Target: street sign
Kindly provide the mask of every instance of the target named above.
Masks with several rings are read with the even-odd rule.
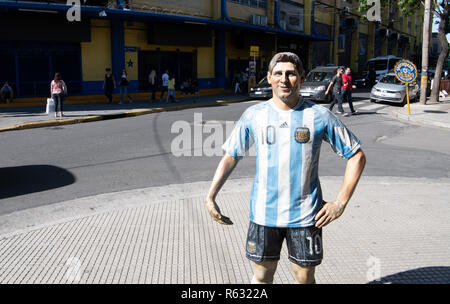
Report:
[[[253,57],[259,57],[259,46],[250,46],[250,56]]]
[[[403,59],[396,63],[394,70],[396,77],[399,81],[405,84],[407,100],[408,108],[408,114],[410,114],[409,92],[409,84],[415,81],[417,77],[417,69],[413,62]]]
[[[411,62],[407,60],[401,60],[396,63],[396,64],[394,68],[395,76],[396,74],[397,79],[403,83],[408,84],[416,80],[417,76],[417,69],[415,65]]]

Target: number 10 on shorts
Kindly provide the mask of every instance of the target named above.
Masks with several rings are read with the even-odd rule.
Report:
[[[314,254],[318,255],[321,254],[322,250],[322,246],[321,235],[319,234],[317,234],[312,237],[311,236],[307,236],[306,239],[308,244],[308,248],[310,255],[314,255]]]

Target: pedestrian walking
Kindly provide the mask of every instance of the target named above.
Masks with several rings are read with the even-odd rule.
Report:
[[[342,75],[342,84],[343,82],[342,88],[342,92],[343,102],[347,102],[349,106],[352,115],[358,113],[354,110],[352,100],[352,89],[356,88],[356,86],[352,84],[351,68],[347,67],[345,71],[345,74]],[[349,114],[345,112],[343,116],[348,116]]]
[[[169,103],[169,99],[172,103],[178,102],[176,101],[175,86],[175,79],[173,75],[171,77],[170,75],[168,82],[167,81],[168,89],[168,93],[166,101],[166,103]]]
[[[150,71],[149,77],[149,81],[150,89],[152,93],[151,102],[155,102],[155,97],[157,85],[157,77],[156,72],[154,69]]]
[[[12,103],[14,95],[13,89],[9,85],[8,81],[6,81],[3,86],[0,90],[1,101],[7,103],[7,104]]]
[[[111,70],[112,69],[108,68],[104,71],[106,71],[102,88],[104,91],[104,93],[108,99],[108,103],[112,103],[112,94],[114,89],[116,89],[116,85],[115,81],[114,76],[111,72]]]
[[[55,117],[56,119],[57,115],[59,111],[59,117],[63,117],[63,102],[65,94],[67,88],[65,83],[62,79],[61,74],[57,72],[54,77],[50,85],[50,94],[55,103]]]
[[[236,95],[239,91],[239,95],[241,92],[241,74],[236,71],[234,74],[233,80],[234,86],[234,91]]]
[[[365,165],[365,158],[359,139],[334,115],[327,109],[299,96],[299,90],[304,78],[303,66],[299,58],[295,53],[277,53],[270,62],[268,72],[268,80],[272,87],[273,96],[270,100],[250,107],[243,114],[223,146],[225,153],[218,166],[206,198],[206,207],[213,220],[223,224],[233,224],[229,218],[222,214],[216,200],[217,195],[227,178],[252,144],[256,146],[257,169],[250,201],[250,220],[246,245],[246,257],[251,260],[254,267],[253,283],[272,283],[277,266],[283,241],[286,239],[289,256],[296,283],[314,283],[315,267],[321,263],[323,255],[322,228],[341,216],[355,189]],[[323,141],[328,142],[336,153],[347,160],[343,183],[335,199],[326,203],[323,199],[318,174],[320,148]]]
[[[162,87],[160,97],[160,102],[162,102],[163,98],[165,92],[168,92],[168,87],[169,73],[167,69],[164,74],[162,76]]]
[[[124,95],[128,96],[129,102],[130,103],[134,102],[133,101],[131,96],[129,95],[128,90],[129,81],[127,73],[125,69],[124,70],[123,68],[122,73],[119,83],[120,100],[119,104],[122,104],[124,101]]]
[[[338,113],[340,114],[344,114],[344,111],[342,105],[342,78],[343,70],[342,68],[338,68],[336,74],[332,79],[325,93],[325,96],[329,94],[330,89],[332,89],[333,95],[333,99],[329,107],[329,109],[331,112],[333,108],[336,103],[338,104]]]

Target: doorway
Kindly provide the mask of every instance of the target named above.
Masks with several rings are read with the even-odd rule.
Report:
[[[154,69],[157,74],[157,84],[159,88],[161,85],[161,77],[165,71],[169,71],[169,75],[175,76],[176,88],[179,88],[180,83],[188,78],[195,79],[197,74],[197,56],[196,52],[164,51],[155,50],[157,51],[138,51],[138,74],[139,90],[145,91],[150,89],[149,80],[149,73]]]

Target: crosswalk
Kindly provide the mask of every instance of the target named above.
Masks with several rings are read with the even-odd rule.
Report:
[[[365,99],[361,100],[355,101],[353,103],[354,108],[359,112],[363,113],[364,112],[375,112],[384,109],[390,105],[382,104],[372,103],[371,104],[370,99]],[[343,103],[343,107],[346,112],[349,112],[349,108],[347,103]],[[257,103],[262,101],[260,100],[250,100],[245,102],[246,103]],[[329,107],[329,104],[327,104],[321,103],[321,105],[327,108]],[[337,105],[335,105],[333,109],[334,112],[337,111]]]
[[[371,103],[370,99],[360,100],[352,103],[355,109],[356,110],[361,113],[366,112],[376,112],[380,110],[384,109],[390,105],[383,104],[379,104]],[[349,104],[345,103],[343,104],[344,110],[348,111],[348,105]],[[335,108],[337,107],[336,105]]]

